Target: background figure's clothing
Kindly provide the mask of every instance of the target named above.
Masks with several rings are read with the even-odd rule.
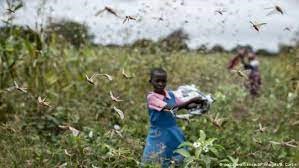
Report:
[[[250,64],[244,64],[244,68],[250,70],[249,79],[248,83],[246,84],[246,88],[248,88],[250,92],[250,94],[255,96],[259,94],[260,87],[261,83],[261,79],[258,67],[259,63],[257,60],[253,60],[248,63]]]
[[[249,84],[248,88],[250,92],[251,95],[255,95],[255,96],[259,94],[260,87],[261,83],[261,80],[259,71],[252,71],[251,73],[250,71],[249,80]]]
[[[240,55],[239,54],[237,55],[231,59],[227,67],[229,70],[233,69],[235,66],[239,64],[240,60]]]
[[[146,140],[146,145],[144,149],[143,158],[143,163],[161,163],[163,167],[168,167],[171,159],[179,163],[183,161],[183,157],[180,155],[172,152],[185,140],[182,130],[177,126],[176,122],[176,118],[169,112],[161,111],[166,105],[173,106],[182,102],[178,99],[177,99],[171,91],[165,91],[165,95],[166,96],[151,92],[147,97],[148,105],[148,110],[150,118],[150,124],[149,133]]]
[[[252,60],[248,63],[244,63],[246,62],[242,63],[244,64],[244,69],[250,69],[252,71],[258,71],[259,62],[256,60]]]

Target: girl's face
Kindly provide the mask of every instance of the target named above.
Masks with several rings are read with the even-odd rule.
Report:
[[[243,48],[238,50],[238,54],[242,56],[243,57],[247,54],[247,50]]]
[[[249,60],[254,60],[255,58],[255,57],[254,53],[249,53],[249,54],[248,56]]]
[[[150,82],[153,86],[154,90],[154,92],[159,93],[163,93],[167,83],[167,75],[164,73],[155,73],[151,78]]]

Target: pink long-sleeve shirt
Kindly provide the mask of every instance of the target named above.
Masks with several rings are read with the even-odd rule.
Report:
[[[161,111],[167,104],[164,100],[165,97],[168,99],[172,99],[171,98],[167,90],[164,90],[165,94],[165,96],[160,94],[154,92],[150,92],[147,97],[147,101],[148,105],[149,108],[154,110]],[[184,102],[179,99],[180,98],[175,97],[176,105],[178,105]]]

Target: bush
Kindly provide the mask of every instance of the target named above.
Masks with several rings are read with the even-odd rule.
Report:
[[[23,39],[33,44],[34,49],[37,50],[41,50],[43,46],[42,43],[41,39],[39,34],[30,28],[28,27],[19,26],[15,25],[10,26],[0,27],[0,43],[2,46],[12,38],[16,38]]]
[[[173,32],[166,37],[160,40],[159,41],[158,43],[162,50],[165,51],[169,52],[183,50],[187,50],[188,48],[188,47],[185,41],[189,39],[188,36],[183,30],[180,29]]]
[[[55,22],[49,24],[46,28],[45,33],[46,31],[46,37],[48,42],[53,42],[54,44],[57,39],[57,42],[63,44],[65,40],[66,41],[70,43],[74,46],[78,48],[83,45],[86,44],[91,43],[94,37],[89,33],[88,28],[87,26],[74,21],[64,20],[63,20]]]

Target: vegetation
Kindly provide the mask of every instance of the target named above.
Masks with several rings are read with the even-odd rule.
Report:
[[[59,44],[64,42],[63,41],[69,42],[70,43],[77,48],[83,45],[92,41],[93,37],[93,35],[89,34],[88,28],[87,26],[74,21],[64,20],[58,20],[60,21],[50,23],[47,27],[46,30],[46,37],[48,42],[56,43],[57,40]]]
[[[244,79],[233,73],[228,72],[226,68],[229,59],[232,54],[219,52],[207,54],[194,51],[181,50],[183,45],[178,41],[179,50],[165,49],[162,45],[144,41],[144,47],[113,47],[95,46],[88,43],[81,44],[79,48],[73,47],[73,39],[43,43],[44,47],[40,50],[34,49],[35,44],[23,36],[14,34],[15,29],[11,29],[10,37],[0,39],[0,115],[1,122],[0,131],[0,167],[55,167],[59,166],[76,167],[139,167],[148,127],[148,115],[145,102],[145,96],[151,89],[148,83],[148,72],[152,67],[163,66],[169,74],[169,88],[174,89],[181,84],[195,84],[204,92],[213,94],[216,100],[209,114],[199,118],[192,119],[190,123],[178,121],[188,140],[183,145],[191,147],[190,152],[179,151],[187,157],[185,164],[191,166],[216,167],[220,164],[228,163],[232,166],[242,163],[262,163],[271,162],[298,163],[299,154],[297,144],[292,141],[298,141],[299,115],[298,111],[299,107],[298,95],[299,91],[298,74],[299,49],[295,48],[284,52],[276,57],[260,57],[263,86],[261,96],[255,99],[251,98],[243,86]],[[95,72],[111,74],[114,80],[110,81],[103,77],[97,78],[95,86],[88,83],[84,75],[91,76]],[[108,94],[110,90],[124,100],[123,102],[113,102]],[[122,121],[113,108],[114,106],[124,111],[125,117]],[[38,101],[39,96],[50,102],[51,107],[42,106]],[[13,88],[15,80],[20,87],[27,87],[26,93]],[[133,78],[127,79],[122,76],[122,68]],[[205,144],[207,148],[201,148],[198,143]],[[113,129],[116,124],[120,126],[120,130]],[[75,130],[69,128],[74,128],[80,131],[78,136]]]

